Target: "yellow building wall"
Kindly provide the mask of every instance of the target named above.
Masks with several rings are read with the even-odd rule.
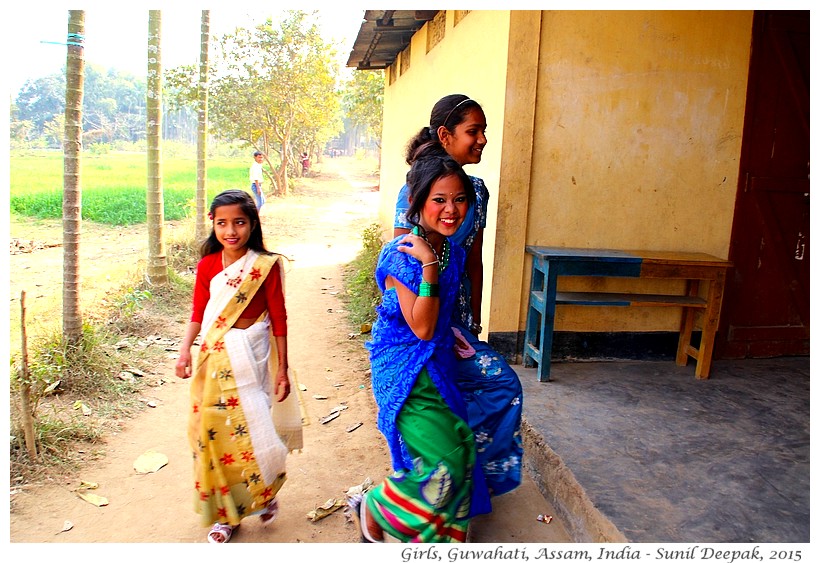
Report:
[[[509,22],[509,11],[471,11],[454,26],[454,11],[446,10],[445,37],[427,53],[428,23],[413,36],[410,45],[410,64],[406,71],[399,70],[399,75],[392,84],[385,77],[384,110],[381,159],[379,219],[387,238],[391,238],[396,197],[405,180],[408,167],[404,160],[406,143],[423,127],[429,126],[430,113],[435,102],[445,95],[457,93],[468,95],[482,105],[488,122],[488,144],[483,154],[481,163],[464,167],[468,174],[483,178],[490,192],[491,206],[497,203],[501,152],[501,135],[504,112],[507,41]],[[484,244],[485,272],[492,263],[492,245]],[[488,231],[495,231],[495,213],[491,212],[493,225]]]
[[[734,209],[750,53],[752,11],[546,11],[542,13],[537,102],[527,224],[526,244],[568,247],[697,251],[727,258]],[[555,330],[574,331],[678,331],[679,312],[643,308],[617,311],[594,307],[558,307]],[[510,330],[514,320],[519,331],[525,328],[530,263],[527,259],[518,301],[494,305],[495,309],[519,312],[496,324],[500,330]],[[562,287],[617,291],[635,287],[635,281],[566,279]],[[644,282],[643,291],[675,290],[669,284]]]
[[[405,143],[428,123],[431,106],[444,95],[463,92],[482,104],[488,120],[488,144],[480,164],[466,166],[467,173],[484,179],[491,193],[483,256],[485,265],[483,314],[484,333],[513,333],[525,330],[531,264],[525,245],[700,251],[727,258],[737,184],[751,39],[752,11],[471,11],[455,26],[453,10],[446,11],[445,37],[427,53],[429,22],[412,37],[408,69],[397,62],[394,82],[386,76],[379,217],[387,238],[391,238],[395,200],[408,168],[404,160]],[[651,308],[613,309],[593,307],[558,307],[555,328],[560,331],[678,331],[679,313]],[[562,289],[665,292],[682,289],[678,282],[564,279]]]

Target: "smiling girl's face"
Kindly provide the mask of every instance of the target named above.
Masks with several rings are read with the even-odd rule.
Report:
[[[244,248],[247,244],[254,226],[248,216],[243,212],[240,204],[218,206],[214,211],[213,224],[214,232],[217,239],[229,253],[236,253],[243,252]]]
[[[426,232],[437,232],[444,236],[450,236],[454,234],[463,221],[469,206],[467,195],[464,184],[458,176],[451,174],[439,178],[431,184],[430,192],[420,213],[419,224]]]
[[[482,152],[487,142],[485,134],[487,126],[486,119],[483,111],[477,107],[471,109],[465,113],[464,118],[454,129],[452,133],[448,131],[444,127],[440,128],[442,146],[451,157],[462,166],[466,164],[478,164],[481,160]]]

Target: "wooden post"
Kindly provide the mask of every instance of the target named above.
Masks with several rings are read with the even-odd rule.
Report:
[[[27,350],[27,341],[25,315],[25,291],[21,291],[21,329],[22,369],[21,388],[20,392],[21,398],[22,423],[24,432],[26,446],[29,456],[32,460],[36,458],[37,452],[33,420],[30,397],[31,389],[31,382],[29,378]]]

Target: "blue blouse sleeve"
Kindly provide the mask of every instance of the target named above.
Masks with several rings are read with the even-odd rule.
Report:
[[[405,183],[402,187],[398,195],[395,209],[394,222],[394,228],[399,228],[412,229],[412,224],[406,219],[406,213],[409,207],[409,188]]]
[[[486,228],[487,211],[489,196],[489,191],[485,184],[481,178],[471,176],[476,193],[477,200],[476,205],[476,215],[477,228]]]

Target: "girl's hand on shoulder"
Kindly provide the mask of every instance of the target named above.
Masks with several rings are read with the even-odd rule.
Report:
[[[287,374],[287,368],[280,368],[277,373],[274,389],[275,394],[277,398],[277,402],[282,402],[290,395],[290,383]]]
[[[398,251],[411,255],[422,263],[427,263],[436,259],[432,249],[425,239],[420,236],[409,233],[402,238],[399,246],[397,246]]]

